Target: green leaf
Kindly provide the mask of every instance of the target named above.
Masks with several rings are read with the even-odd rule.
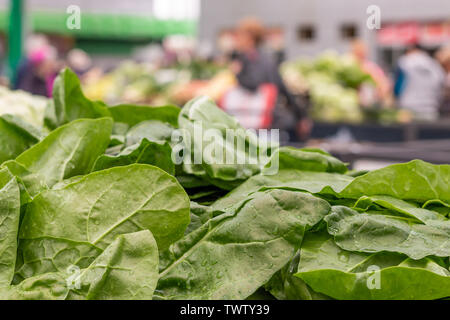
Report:
[[[336,206],[332,208],[332,213],[324,218],[328,225],[328,232],[333,235],[338,246],[346,250],[371,253],[385,251],[402,253],[416,260],[429,256],[450,257],[450,221],[429,221],[427,225],[417,224],[413,220],[373,213],[359,213],[349,208],[341,206]]]
[[[431,210],[438,212],[443,215],[448,217],[449,215],[450,217],[450,204],[442,201],[441,200],[433,199],[434,200],[430,200],[424,203],[422,207]]]
[[[255,194],[250,198],[226,212],[214,218],[170,247],[170,259],[166,256],[161,263],[160,278],[155,296],[161,299],[245,299],[263,285],[294,256],[301,243],[304,232],[316,224],[329,212],[330,208],[327,202],[304,193],[281,190],[270,190],[265,192]]]
[[[132,127],[144,121],[151,120],[158,120],[169,124],[174,127],[178,127],[178,116],[180,112],[180,108],[172,105],[156,107],[149,106],[133,105],[123,104],[121,105],[113,106],[109,108],[109,110],[115,122],[125,123],[131,127]]]
[[[73,288],[68,298],[69,299],[108,300],[151,300],[158,280],[158,265],[159,261],[157,244],[151,233],[147,230],[118,236],[92,264],[87,268],[81,271],[80,275],[75,278],[75,285],[77,281],[80,289]]]
[[[312,290],[302,279],[294,275],[297,271],[300,257],[299,252],[286,266],[275,274],[265,286],[266,289],[275,297],[279,300],[327,300],[331,298]]]
[[[178,144],[183,153],[183,168],[185,173],[198,176],[225,190],[231,190],[253,175],[257,174],[269,159],[271,147],[269,143],[258,138],[255,132],[245,130],[238,122],[216,106],[214,102],[206,97],[202,97],[192,100],[185,105],[180,114],[178,119],[182,141]]]
[[[433,165],[420,160],[414,160],[407,163],[393,165],[367,173],[354,179],[340,194],[341,197],[358,198],[362,196],[381,195],[387,195],[404,200],[410,200],[420,202],[425,202],[429,200],[436,199],[446,202],[450,202],[450,165]]]
[[[99,157],[96,161],[94,165],[93,171],[97,171],[119,166],[124,166],[136,163],[145,164],[150,164],[158,167],[172,175],[175,175],[175,167],[171,159],[172,150],[168,143],[162,144],[150,141],[145,138],[144,137],[139,144],[133,145],[125,149],[116,156],[106,155],[106,154]]]
[[[346,165],[339,160],[326,153],[311,149],[299,149],[291,147],[282,147],[274,152],[269,163],[264,167],[269,168],[275,161],[279,161],[279,169],[294,169],[306,171],[328,172],[333,173],[345,173],[347,169]]]
[[[31,196],[35,196],[41,189],[41,185],[51,187],[55,184],[65,179],[78,175],[82,175],[90,172],[97,157],[103,153],[108,145],[112,127],[112,121],[108,118],[96,119],[77,120],[56,129],[40,142],[29,149],[16,158],[15,163],[11,162],[4,164],[10,169],[12,173],[28,183],[25,183],[26,188],[31,190]],[[36,184],[40,185],[35,189]]]
[[[182,237],[189,222],[189,198],[174,177],[158,168],[148,165],[135,164],[130,166],[114,168],[89,174],[78,180],[59,189],[43,191],[29,204],[20,230],[20,252],[23,263],[18,270],[18,277],[25,278],[36,274],[64,270],[70,265],[76,265],[84,269],[114,240],[117,235],[145,230],[150,230],[156,239],[160,250],[164,250],[172,243]]]
[[[261,174],[252,177],[224,197],[216,201],[212,206],[215,209],[224,209],[246,198],[248,195],[261,189],[280,188],[295,190],[306,191],[312,193],[328,194],[333,195],[345,188],[354,178],[344,175],[322,172],[315,172],[301,171],[293,169],[284,169],[273,175],[265,175]]]
[[[111,115],[107,107],[103,102],[91,101],[85,97],[82,91],[79,79],[75,73],[67,68],[62,70],[55,80],[53,90],[53,98],[54,104],[49,106],[50,109],[47,112],[46,125],[53,129],[71,121],[83,118],[94,118],[110,117]]]
[[[60,273],[47,273],[26,279],[18,285],[0,289],[0,300],[65,300],[69,292],[64,275]]]
[[[5,161],[13,159],[39,141],[42,135],[39,130],[26,123],[18,118],[11,115],[0,116],[0,164]]]
[[[162,144],[166,142],[170,143],[173,130],[175,130],[174,127],[160,121],[152,120],[144,121],[131,128],[126,134],[126,141],[127,147],[141,142],[141,140],[145,138],[150,141],[160,143]]]
[[[6,168],[4,169],[0,169],[0,288],[7,286],[9,286],[13,279],[17,253],[17,240],[19,227],[20,213],[20,191],[16,180]]]
[[[371,197],[364,196],[359,199],[355,204],[355,208],[360,208],[366,210],[375,205],[378,205],[387,209],[389,209],[399,213],[409,218],[413,218],[427,225],[427,221],[434,221],[438,220],[442,221],[446,220],[444,216],[436,212],[429,210],[421,208],[411,203],[388,196],[379,195],[381,196],[369,196]]]
[[[185,236],[186,235],[198,229],[199,228],[210,219],[214,217],[214,214],[210,207],[201,205],[195,202],[191,202],[190,209],[190,213],[191,221],[187,228],[185,232]]]
[[[450,272],[431,259],[426,259],[414,261],[401,254],[387,253],[368,254],[345,251],[338,247],[330,236],[325,233],[308,235],[303,242],[300,257],[300,261],[296,275],[314,290],[337,299],[438,299],[450,296]]]

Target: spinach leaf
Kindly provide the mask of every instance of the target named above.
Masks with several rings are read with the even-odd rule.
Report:
[[[403,200],[410,200],[423,203],[429,200],[436,199],[446,202],[450,202],[450,165],[433,165],[420,160],[414,160],[404,164],[396,164],[380,169],[372,171],[366,174],[355,178],[340,194],[341,197],[358,198],[362,196],[381,195],[388,195]]]
[[[17,285],[3,288],[0,288],[0,300],[63,300],[67,297],[69,290],[64,274],[60,273],[47,273],[44,274],[28,278]]]
[[[346,165],[339,160],[321,151],[320,153],[313,149],[299,149],[291,147],[282,147],[274,152],[269,163],[264,167],[269,168],[273,165],[273,161],[279,161],[278,165],[279,169],[294,169],[306,171],[328,172],[335,173],[345,173],[347,169]]]
[[[330,236],[325,233],[309,234],[303,242],[300,255],[300,261],[296,275],[314,290],[337,299],[437,299],[446,297],[450,295],[450,272],[431,259],[427,258],[419,261],[414,261],[401,254],[391,253],[380,253],[370,254],[346,251],[338,247]]]
[[[119,235],[89,267],[81,271],[80,275],[76,277],[75,281],[79,288],[74,287],[69,294],[68,299],[108,300],[136,300],[151,299],[158,280],[158,265],[159,261],[157,244],[150,231],[146,230],[139,232],[121,235]]]
[[[200,228],[184,237],[169,248],[170,259],[167,255],[162,262],[160,270],[160,277],[155,295],[162,299],[243,299],[248,297],[264,284],[294,256],[302,241],[304,232],[314,226],[329,212],[330,208],[327,202],[304,193],[281,190],[269,190],[252,196],[228,211],[210,220]]]
[[[183,168],[185,173],[198,176],[223,189],[230,190],[236,187],[250,177],[258,173],[268,160],[272,146],[258,138],[256,133],[244,130],[236,120],[217,107],[213,101],[205,97],[200,97],[187,103],[180,113],[178,121],[182,138],[183,160]]]
[[[371,206],[376,205],[398,212],[409,218],[413,218],[425,224],[429,221],[442,220],[440,221],[446,220],[444,216],[436,212],[418,207],[412,203],[408,202],[388,196],[379,195],[381,196],[364,196],[359,199],[355,204],[355,208],[360,208],[366,210],[368,210]]]
[[[42,135],[39,130],[26,123],[19,118],[9,115],[0,116],[0,164],[8,160],[13,159],[39,141]]]
[[[168,124],[160,121],[152,120],[144,121],[131,128],[126,134],[126,141],[127,147],[141,142],[140,141],[145,138],[150,141],[160,143],[171,142],[172,133],[175,128]]]
[[[119,235],[148,229],[152,232],[160,250],[164,250],[172,243],[182,237],[189,222],[189,198],[174,177],[158,168],[148,165],[135,164],[124,167],[118,167],[92,173],[59,189],[43,191],[29,204],[21,226],[19,251],[22,263],[17,270],[17,279],[31,277],[36,274],[65,270],[70,264],[85,268]]]
[[[279,300],[329,300],[330,298],[313,290],[301,279],[293,274],[297,273],[300,255],[298,252],[292,261],[291,260],[288,264],[275,274],[265,286],[266,289],[275,297]]]
[[[82,91],[79,79],[75,73],[67,68],[62,70],[54,82],[53,93],[53,104],[50,104],[46,116],[45,123],[49,128],[54,129],[66,123],[83,118],[95,118],[110,117],[111,115],[107,107],[103,102],[91,101],[85,97]]]
[[[41,190],[43,186],[51,187],[58,182],[77,175],[82,175],[90,172],[97,157],[104,152],[109,142],[109,137],[111,133],[112,123],[111,119],[107,118],[97,119],[76,120],[55,130],[40,142],[29,149],[17,157],[15,161],[5,163],[4,165],[8,167],[14,175],[18,176],[25,184],[25,188],[30,192],[30,196],[34,196]]]
[[[0,300],[44,300],[83,299],[94,300],[117,299],[121,300],[128,299],[151,299],[158,279],[158,250],[155,240],[147,229],[139,232],[120,235],[100,254],[90,266],[85,269],[72,269],[76,272],[69,272],[70,268],[65,271],[37,275],[26,279],[17,285],[0,288]]]
[[[7,169],[0,169],[0,288],[10,285],[14,275],[17,251],[17,239],[19,227],[20,211],[20,191],[16,180]]]
[[[431,221],[426,225],[415,223],[414,220],[372,213],[359,213],[349,208],[341,206],[336,206],[332,208],[332,213],[324,218],[328,225],[328,232],[334,236],[337,245],[345,250],[370,253],[384,251],[401,253],[407,255],[413,259],[418,260],[428,256],[450,257],[450,221]]]
[[[145,138],[138,144],[136,144],[129,147],[120,152],[117,156],[105,155],[100,156],[96,161],[94,165],[93,171],[97,171],[119,166],[124,166],[136,163],[149,164],[156,166],[173,175],[175,174],[175,167],[171,159],[172,150],[168,143],[162,144],[150,141]]]
[[[433,210],[442,214],[443,215],[448,217],[450,214],[450,204],[442,201],[441,200],[433,199],[434,200],[429,200],[424,203],[422,207],[431,210]]]
[[[133,105],[124,104],[120,105],[109,107],[109,111],[113,117],[114,121],[127,124],[130,128],[144,121],[151,120],[158,120],[164,123],[167,123],[174,127],[178,127],[178,116],[180,112],[180,108],[172,105],[156,107],[149,106]]]
[[[257,191],[262,188],[266,189],[273,188],[281,188],[305,191],[312,193],[328,194],[333,195],[345,188],[354,178],[344,175],[322,172],[315,172],[303,171],[292,169],[284,169],[273,175],[266,175],[260,174],[252,177],[224,197],[216,201],[212,206],[215,209],[224,209],[244,199],[250,194]]]

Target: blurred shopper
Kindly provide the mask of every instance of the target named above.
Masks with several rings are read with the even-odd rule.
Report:
[[[443,86],[445,78],[443,70],[436,60],[423,50],[417,44],[408,49],[404,55],[399,60],[394,91],[400,107],[412,111],[416,119],[429,120],[434,120],[438,118]]]
[[[57,56],[56,51],[53,47],[45,45],[47,46],[38,47],[33,49],[19,67],[17,78],[14,88],[26,91],[30,93],[49,97],[52,95],[53,83],[56,76],[57,62],[56,60]]]
[[[445,79],[442,97],[442,102],[440,110],[440,115],[444,117],[450,117],[450,46],[443,48],[439,50],[436,56],[438,60],[441,64],[444,69],[445,73]]]
[[[84,51],[80,49],[75,48],[70,51],[67,55],[67,63],[68,67],[72,69],[79,77],[81,77],[92,68],[92,61],[89,55]]]
[[[278,70],[278,65],[273,55],[264,51],[262,45],[264,40],[265,30],[258,19],[248,18],[241,21],[238,25],[235,36],[235,45],[236,51],[232,54],[231,69],[236,75],[239,85],[237,89],[229,93],[222,105],[226,111],[235,116],[246,128],[264,128],[281,124],[285,126],[279,118],[283,117],[280,105],[280,97],[284,98],[291,114],[287,116],[286,123],[294,122],[294,129],[300,138],[306,137],[312,127],[304,111],[298,104],[283,82]]]
[[[376,89],[376,100],[383,102],[387,101],[391,94],[391,83],[389,79],[381,68],[377,64],[373,62],[368,59],[368,50],[367,46],[363,41],[359,40],[354,40],[351,45],[351,54],[359,64],[362,70],[371,76],[375,83]]]
[[[276,28],[272,28],[272,29],[268,31],[266,42],[267,46],[273,53],[275,57],[276,62],[278,65],[282,65],[280,64],[285,61],[286,57],[283,29],[278,27]]]

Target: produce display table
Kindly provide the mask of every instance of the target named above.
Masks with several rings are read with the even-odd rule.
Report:
[[[357,141],[388,142],[398,142],[428,139],[450,139],[450,119],[444,119],[434,122],[415,122],[404,124],[386,124],[366,123],[362,124],[340,123],[315,122],[314,127],[311,134],[311,138],[317,138],[321,139],[330,137],[337,134],[340,129],[346,128],[352,134],[353,138]]]

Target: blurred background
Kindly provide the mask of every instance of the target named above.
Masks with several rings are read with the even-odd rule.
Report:
[[[0,113],[14,113],[39,126],[45,107],[45,97],[51,97],[53,81],[59,71],[67,66],[76,72],[82,81],[84,93],[90,99],[103,101],[110,105],[125,103],[153,105],[175,104],[181,107],[189,100],[200,95],[209,95],[223,109],[234,116],[247,128],[280,128],[282,144],[321,147],[351,164],[354,169],[373,169],[387,164],[419,158],[434,163],[450,163],[450,1],[444,0],[229,0],[225,1],[213,0],[0,0]]]

